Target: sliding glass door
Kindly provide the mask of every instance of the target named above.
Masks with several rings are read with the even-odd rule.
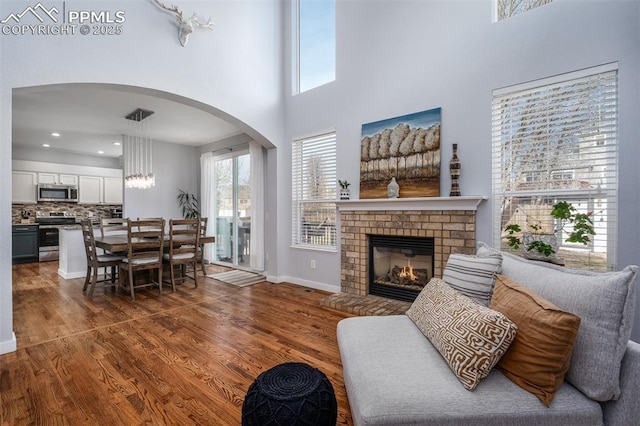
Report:
[[[216,243],[215,262],[233,266],[250,267],[251,207],[250,168],[250,156],[246,151],[236,153],[226,156],[216,158],[214,170],[215,194],[215,210],[214,215]]]

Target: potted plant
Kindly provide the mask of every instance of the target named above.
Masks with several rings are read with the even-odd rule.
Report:
[[[342,200],[346,200],[350,199],[350,192],[349,188],[350,184],[347,180],[338,180],[338,182],[340,186],[340,199]]]
[[[554,218],[557,224],[553,229],[552,233],[541,233],[542,227],[540,223],[531,223],[528,225],[531,230],[526,232],[522,230],[519,224],[512,224],[505,227],[507,234],[507,242],[510,247],[517,250],[522,246],[523,257],[539,260],[553,260],[558,249],[557,234],[564,229],[565,225],[572,224],[573,230],[568,235],[565,241],[573,243],[580,243],[586,245],[591,241],[590,236],[596,235],[591,217],[593,212],[583,213],[579,213],[573,205],[566,201],[560,201],[553,205],[550,215]]]
[[[194,219],[200,217],[200,213],[198,209],[198,201],[195,195],[180,189],[178,194],[177,199],[181,208],[184,219]]]

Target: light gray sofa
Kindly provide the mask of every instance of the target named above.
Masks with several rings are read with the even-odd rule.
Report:
[[[598,274],[529,261],[503,252],[502,274],[529,288],[561,308],[580,316],[582,321],[575,344],[571,367],[549,408],[545,407],[537,397],[518,386],[495,368],[482,380],[474,391],[467,391],[452,372],[445,360],[407,315],[356,317],[344,319],[338,324],[337,334],[344,372],[344,380],[355,425],[503,425],[507,426],[534,425],[582,426],[589,425],[624,426],[640,425],[640,344],[628,340],[633,320],[637,267],[627,267],[623,271]],[[496,250],[481,243],[477,255],[481,256]],[[584,390],[596,398],[586,397]]]

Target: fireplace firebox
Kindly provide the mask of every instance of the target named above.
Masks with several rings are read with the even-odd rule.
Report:
[[[413,302],[419,293],[433,276],[434,266],[434,239],[430,238],[378,235],[368,235],[369,247],[369,294],[405,301]]]

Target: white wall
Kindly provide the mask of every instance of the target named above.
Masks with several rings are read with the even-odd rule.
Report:
[[[639,117],[640,113],[640,1],[557,1],[505,21],[492,24],[492,1],[380,1],[350,0],[337,3],[337,70],[335,82],[286,99],[285,134],[287,142],[278,151],[278,182],[288,182],[291,171],[290,140],[335,126],[338,140],[338,178],[359,182],[360,131],[361,124],[437,107],[442,107],[442,160],[449,161],[453,143],[458,143],[462,165],[461,188],[463,195],[491,195],[491,94],[493,89],[615,61],[619,61],[620,225],[617,251],[619,268],[640,262],[640,235],[634,231],[640,227],[639,173],[640,145]],[[340,253],[330,254],[290,248],[291,198],[288,190],[278,194],[278,273],[295,282],[340,291]],[[491,202],[485,202],[478,212],[478,239],[491,243]],[[443,167],[441,194],[448,195],[451,179]],[[640,312],[636,317],[633,339],[640,340]],[[290,61],[284,66],[288,76],[284,87],[291,87]],[[358,185],[352,185],[352,198],[358,196]],[[315,269],[310,268],[310,259],[318,261]],[[281,191],[289,186],[278,184]]]
[[[85,35],[0,35],[0,182],[11,182],[11,92],[13,88],[52,84],[85,82],[119,84],[152,89],[190,99],[205,105],[236,124],[257,141],[267,146],[279,145],[283,138],[283,117],[281,49],[282,6],[277,0],[217,1],[180,1],[179,6],[188,17],[195,11],[203,19],[212,16],[216,26],[212,31],[196,29],[185,48],[180,45],[177,39],[177,29],[173,15],[158,9],[152,1],[80,0],[66,3],[67,9],[98,11],[125,11],[126,18],[121,35],[103,36]],[[0,232],[0,353],[10,351],[15,345],[12,329],[11,256],[11,185],[0,185]],[[1,0],[0,17],[21,12],[30,2]],[[128,190],[124,199],[137,216],[143,207],[131,203]],[[60,2],[50,2],[62,9]],[[157,170],[160,176],[165,170]]]
[[[193,194],[198,194],[200,176],[199,169],[199,148],[158,141],[153,141],[153,171],[156,176],[156,186],[144,190],[127,188],[124,191],[123,216],[133,219],[140,217],[162,217],[166,219],[182,219],[183,217],[177,198],[180,189]]]

